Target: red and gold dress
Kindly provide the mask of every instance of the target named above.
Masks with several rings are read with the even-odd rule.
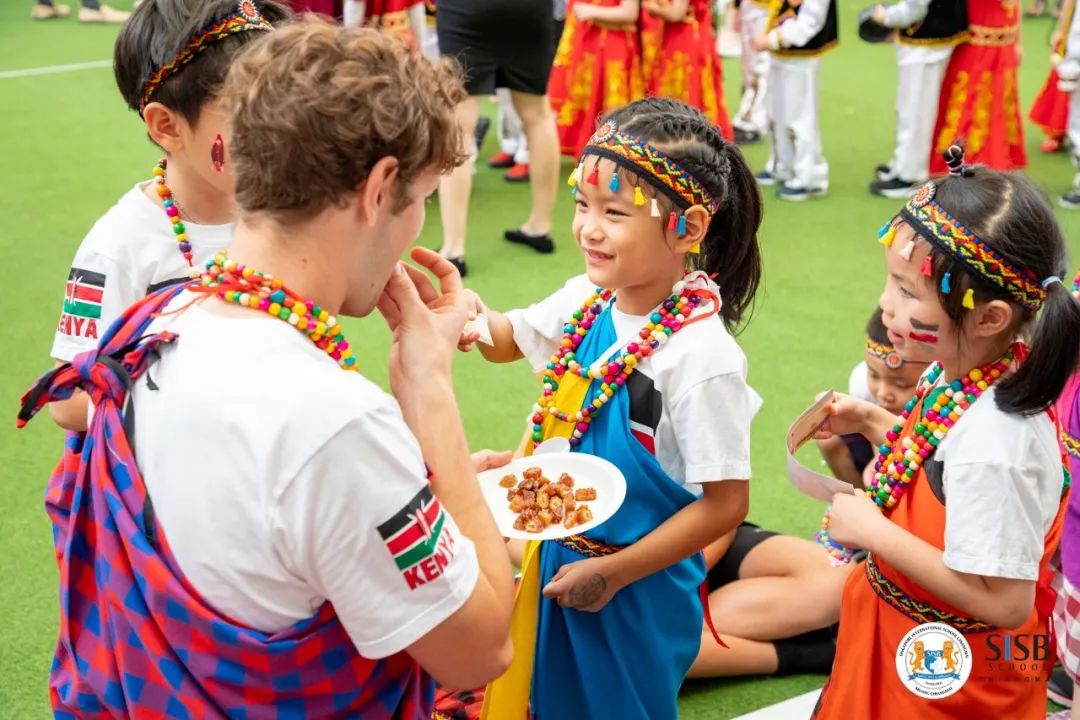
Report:
[[[583,4],[617,8],[621,0],[570,0],[567,6],[566,23],[554,60],[548,86],[548,91],[552,107],[556,114],[560,148],[564,154],[577,157],[595,131],[598,118],[608,112],[644,96],[645,90],[640,58],[637,24],[614,25],[578,20],[574,12],[575,6]]]
[[[424,2],[424,0],[366,0],[364,26],[374,28],[385,34],[398,39],[410,48],[418,48],[421,38],[416,37],[409,21],[409,12],[411,8]]]
[[[970,40],[957,47],[951,57],[942,86],[930,165],[931,174],[941,174],[948,171],[941,154],[957,139],[965,141],[967,161],[1006,171],[1026,167],[1026,161],[1019,101],[1017,71],[1019,63],[1017,48],[1020,34],[1021,0],[967,0],[970,29]]]
[[[317,13],[339,22],[342,20],[343,10],[343,0],[286,0],[293,12],[298,14],[307,13]]]
[[[1046,715],[1046,682],[1053,663],[1000,662],[986,636],[998,632],[998,650],[1003,632],[1026,638],[1036,634],[1047,635],[1054,594],[1047,599],[1037,590],[1035,607],[1021,627],[1006,631],[990,627],[969,617],[928,592],[883,559],[871,554],[863,566],[850,574],[843,593],[836,661],[811,720],[896,719],[940,720],[996,718],[1015,720],[1042,720]],[[904,687],[896,669],[896,657],[903,635],[923,622],[945,622],[962,632],[971,648],[971,676],[957,693],[930,702]],[[922,467],[890,515],[891,520],[917,537],[943,550],[946,513]],[[1046,536],[1040,568],[1044,574],[1061,538],[1066,504],[1063,500]],[[908,418],[903,434],[910,435],[922,416],[920,403]]]
[[[716,40],[713,29],[713,2],[709,0],[690,0],[686,17],[680,22],[667,22],[644,11],[641,16],[641,38],[643,57],[643,69],[648,95],[678,99],[702,111],[721,131],[725,139],[733,139],[733,133],[725,104],[721,60],[716,50]]]
[[[1052,65],[1047,79],[1034,102],[1029,113],[1029,119],[1041,129],[1049,140],[1059,143],[1065,138],[1068,122],[1070,94],[1062,91],[1058,88],[1059,78],[1055,65]],[[1058,26],[1059,37],[1052,50],[1053,54],[1059,58],[1064,57],[1065,49],[1065,41],[1071,24],[1072,14],[1075,10],[1074,3],[1067,3]]]

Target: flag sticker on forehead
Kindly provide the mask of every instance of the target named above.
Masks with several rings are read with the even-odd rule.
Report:
[[[100,319],[102,311],[102,302],[106,278],[105,274],[76,268],[71,268],[66,286],[63,312],[69,315],[95,319]]]
[[[439,502],[432,494],[430,487],[424,487],[403,507],[391,518],[378,526],[378,531],[399,570],[412,591],[440,577],[454,554],[456,544],[446,523],[446,515]]]

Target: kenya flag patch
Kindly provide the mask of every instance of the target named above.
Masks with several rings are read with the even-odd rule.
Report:
[[[446,526],[446,515],[439,502],[433,495],[429,486],[425,486],[412,500],[387,521],[378,526],[379,533],[410,589],[414,590],[440,577],[454,555],[455,543],[451,532]]]
[[[71,268],[66,286],[63,312],[69,315],[87,318],[100,319],[102,310],[102,302],[106,278],[105,274],[76,268]]]

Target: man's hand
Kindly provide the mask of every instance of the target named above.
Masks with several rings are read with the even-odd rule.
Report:
[[[474,471],[478,474],[485,471],[502,467],[508,464],[513,458],[513,451],[495,451],[487,449],[472,453],[471,458]]]

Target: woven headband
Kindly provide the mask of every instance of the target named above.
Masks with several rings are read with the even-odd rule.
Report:
[[[867,335],[865,342],[867,354],[882,360],[887,368],[894,370],[899,369],[905,362],[897,352],[893,346],[876,342]]]
[[[1032,310],[1038,310],[1048,293],[1033,272],[1026,269],[1017,269],[951,214],[935,200],[936,186],[932,181],[923,184],[900,213],[900,217],[920,235],[949,256],[961,262],[976,275],[1008,292],[1018,303]],[[948,273],[942,281],[942,292],[949,293]],[[971,297],[965,296],[965,307],[974,307]],[[905,248],[905,252],[910,259],[910,250]]]
[[[241,0],[235,11],[221,18],[214,20],[193,36],[176,57],[167,63],[155,67],[144,84],[141,96],[140,115],[150,101],[152,96],[168,78],[174,75],[194,59],[204,50],[215,42],[240,33],[252,31],[266,32],[272,29],[272,25],[261,14],[252,0]]]
[[[594,155],[606,158],[624,168],[633,171],[683,209],[698,205],[705,207],[711,215],[718,211],[719,201],[708,192],[700,181],[657,148],[640,139],[618,131],[617,125],[610,120],[599,127],[584,149],[581,156]]]

